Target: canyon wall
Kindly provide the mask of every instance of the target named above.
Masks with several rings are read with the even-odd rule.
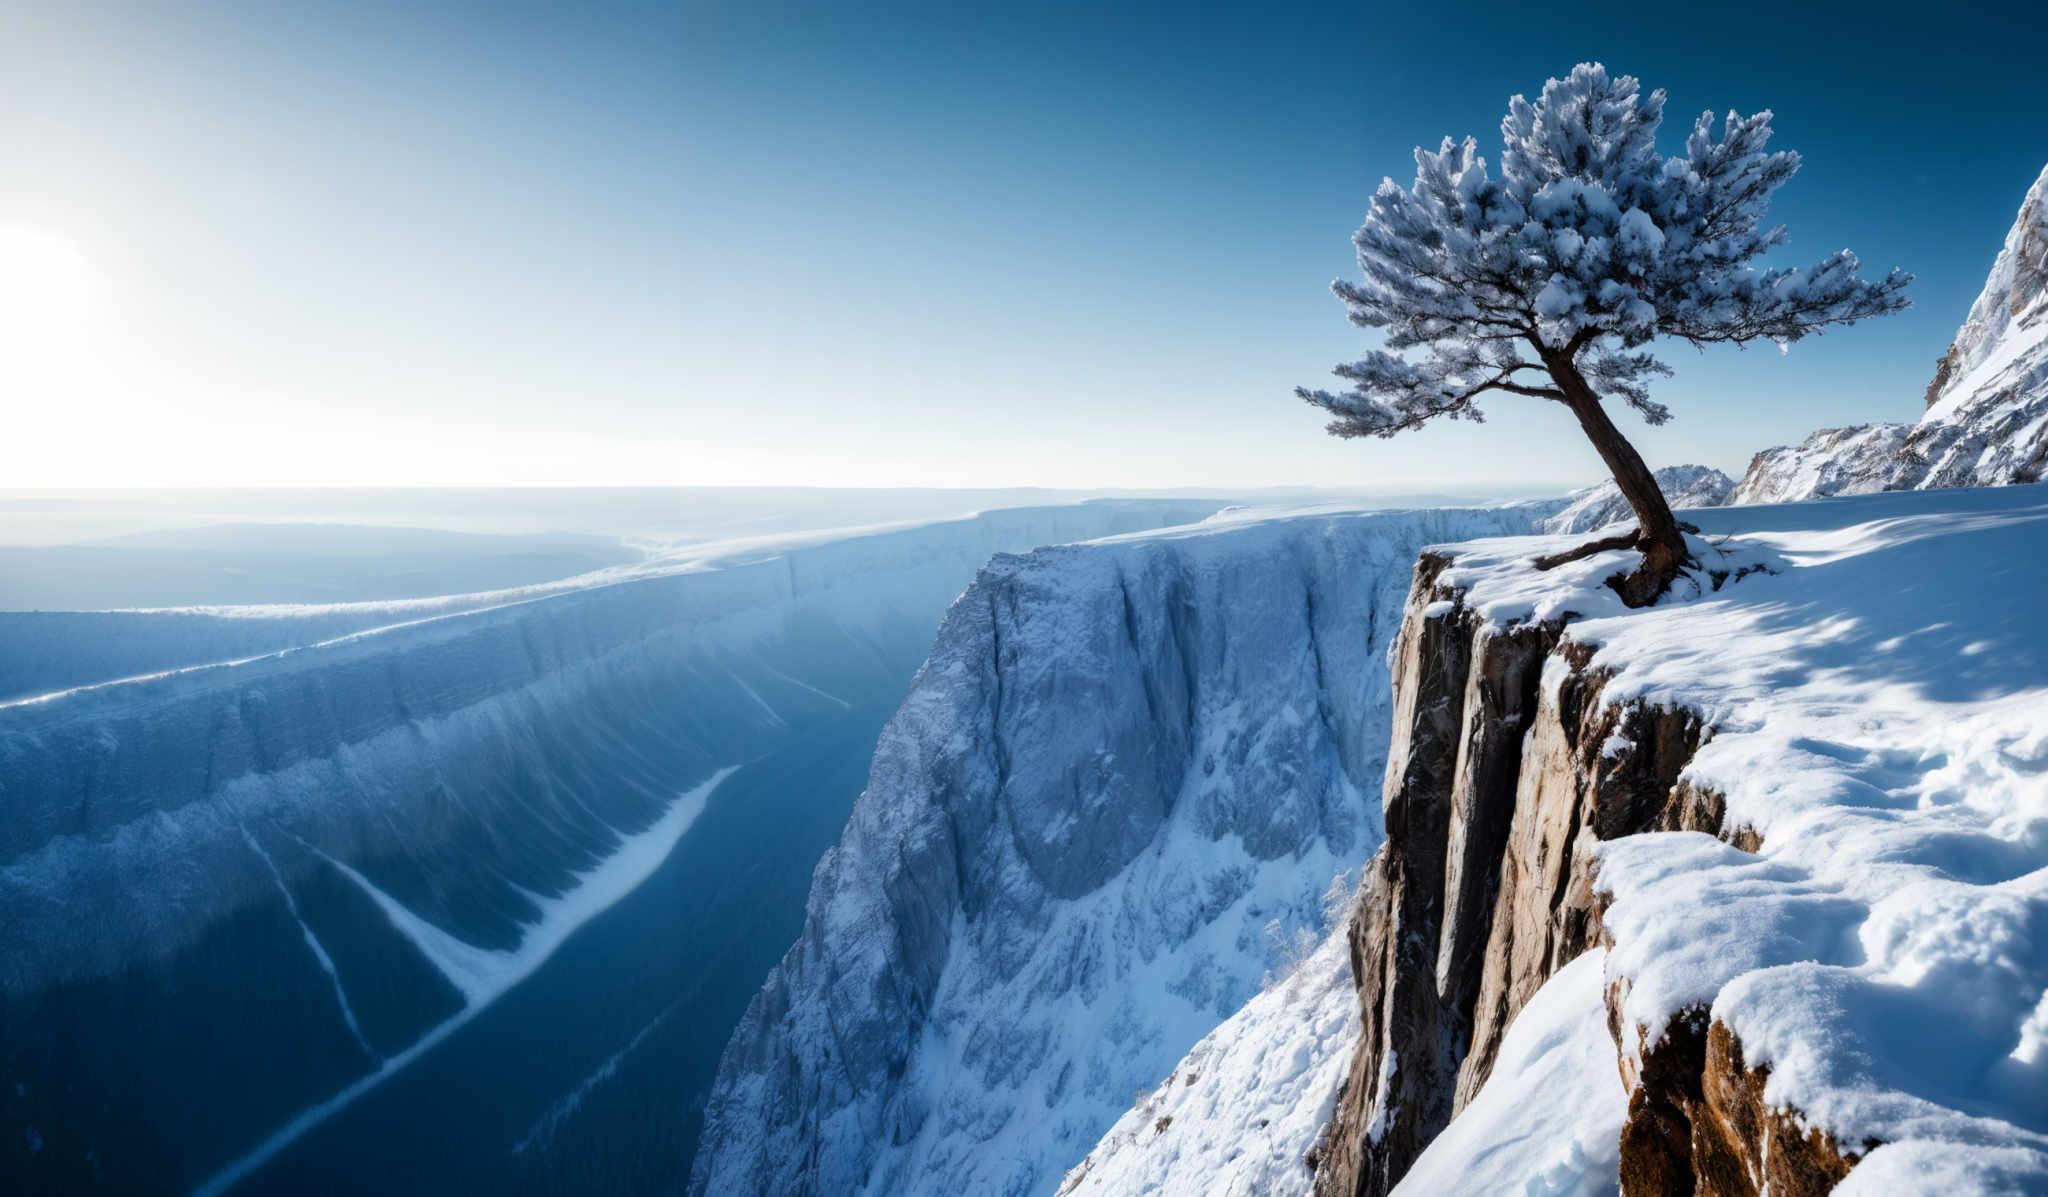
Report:
[[[1649,831],[1702,831],[1746,852],[1761,842],[1747,827],[1726,827],[1720,796],[1679,782],[1680,774],[1711,730],[1690,710],[1604,700],[1605,673],[1588,667],[1592,651],[1568,639],[1562,618],[1497,625],[1466,605],[1461,590],[1442,581],[1451,558],[1426,552],[1419,561],[1392,660],[1395,706],[1384,801],[1387,839],[1372,863],[1348,936],[1363,1029],[1314,1170],[1315,1192],[1326,1197],[1375,1197],[1392,1191],[1425,1148],[1480,1094],[1509,1025],[1549,977],[1604,939],[1592,844]],[[1711,1193],[1822,1192],[1857,1158],[1820,1134],[1800,1135],[1795,1117],[1762,1102],[1763,1072],[1744,1068],[1739,1041],[1700,1012],[1655,1040],[1620,1016],[1627,979],[1610,981],[1610,1027],[1620,1052],[1616,1084],[1632,1091],[1620,1149],[1623,1190],[1638,1194]]]

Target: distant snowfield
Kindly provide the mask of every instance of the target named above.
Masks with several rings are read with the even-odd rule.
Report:
[[[849,545],[882,537],[929,536],[941,541],[978,523],[1016,518],[1016,512],[1052,512],[1060,509],[1021,508],[971,512],[958,516],[824,527],[672,545],[643,543],[626,555],[634,560],[525,584],[474,591],[357,601],[133,606],[85,611],[0,611],[0,707],[48,700],[99,686],[154,680],[197,669],[239,666],[291,652],[404,630],[441,618],[503,609],[553,597],[641,581],[729,569],[836,544]],[[1093,500],[1071,504],[1067,517],[1046,522],[1071,527],[1082,540],[1105,524],[1100,511],[1160,511],[1169,522],[1200,519],[1222,504],[1197,500]],[[328,531],[425,536],[430,545],[450,537],[407,529],[348,528]],[[451,537],[463,546],[497,537]],[[145,570],[163,564],[150,557],[130,567]],[[279,531],[250,525],[274,544]]]
[[[686,926],[704,912],[682,905],[651,915],[648,968],[616,983],[628,1006],[561,976],[557,947],[634,965],[630,936],[570,935],[702,836],[707,827],[756,853],[721,866],[807,880],[820,832],[804,820],[851,802],[873,732],[847,737],[899,701],[946,607],[993,553],[1203,520],[1220,502],[1148,500],[997,510],[970,518],[742,539],[546,584],[435,600],[254,609],[0,615],[0,717],[0,1023],[14,1048],[0,1164],[63,1190],[104,1172],[113,1188],[289,1183],[297,1168],[349,1162],[351,1138],[398,1093],[430,1088],[408,1064],[438,1045],[462,1058],[538,987],[579,1022],[491,1100],[419,1126],[448,1128],[437,1187],[473,1184],[543,1115],[687,988],[729,1020],[760,975],[733,978],[724,955],[696,979],[672,968],[677,942],[721,942]],[[565,1108],[566,1122],[518,1166],[542,1176],[595,1134]],[[223,1096],[190,1057],[216,1042],[249,1061],[235,1093]],[[803,828],[798,860],[780,859],[747,823],[756,805]],[[366,1161],[352,1178],[375,1188],[435,1143],[407,1141]],[[726,787],[748,801],[676,795],[740,761],[767,769]],[[679,1061],[675,1087],[685,1099],[710,1076],[682,1071],[692,1049],[672,1036],[646,1049]],[[795,915],[800,888],[729,923],[781,927]],[[715,877],[685,889],[691,902],[725,902]],[[688,1166],[682,1127],[664,1167]],[[161,1096],[137,1109],[135,1076]],[[693,833],[686,817],[709,798],[712,810]],[[72,685],[28,685],[67,673]]]

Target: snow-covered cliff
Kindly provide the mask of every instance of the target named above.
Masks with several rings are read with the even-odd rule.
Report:
[[[2048,601],[2048,502],[2031,489],[1978,489],[1697,513],[1703,569],[1658,607],[1628,611],[1600,582],[1626,562],[1617,552],[1542,574],[1528,563],[1569,538],[1505,540],[1433,550],[1420,564],[1394,660],[1397,707],[1385,795],[1388,841],[1374,860],[1349,937],[1364,1023],[1329,1133],[1315,1153],[1314,1191],[1332,1196],[1441,1191],[1445,1176],[1491,1177],[1478,1191],[1771,1194],[2040,1192],[2048,1187],[2042,1016],[2048,1000],[2048,791],[2042,788],[2048,644],[2037,615]],[[1593,1027],[1611,1039],[1604,1059],[1589,1051]]]
[[[1527,531],[1556,503],[1480,510],[1219,517],[1198,527],[996,559],[952,608],[909,697],[881,738],[868,784],[840,843],[817,868],[804,933],[762,990],[726,1048],[690,1188],[706,1194],[1045,1193],[1196,1041],[1252,998],[1301,930],[1317,928],[1332,875],[1363,860],[1375,846],[1390,697],[1383,662],[1418,549],[1448,538]],[[1307,1135],[1329,1093],[1268,1093],[1273,1107],[1308,1111],[1272,1131]],[[1275,1069],[1275,1085],[1307,1085],[1333,1071]],[[1318,961],[1289,985],[1313,990],[1330,969]],[[1263,1149],[1276,1159],[1299,1154],[1286,1140]]]
[[[1835,494],[2038,482],[2048,475],[2048,167],[2028,192],[1982,291],[1942,359],[1926,392],[1927,409],[1918,423],[1864,425],[1818,431],[1798,446],[1767,449],[1754,458],[1733,500],[1737,504],[1784,502]]]
[[[696,823],[715,823],[734,786],[754,799],[805,780],[788,764],[816,737],[873,733],[924,655],[939,617],[992,552],[1190,522],[1215,510],[1212,502],[1130,501],[1005,511],[857,536],[784,538],[705,560],[484,596],[325,608],[99,617],[44,625],[76,636],[90,683],[0,707],[0,1173],[34,1190],[69,1191],[95,1181],[128,1191],[232,1182],[416,1071],[406,1066],[533,982],[570,934],[645,880]],[[465,1103],[420,1151],[508,1158],[523,1129],[677,995],[632,990],[644,962],[589,999],[626,1020],[624,1028],[578,1013],[493,1081],[491,1100]],[[671,952],[683,929],[643,922],[641,952]],[[126,618],[136,622],[120,653],[92,657],[95,639]],[[122,681],[105,674],[135,661],[180,662],[183,668]],[[401,1136],[390,1130],[356,1140],[350,1160]],[[498,1118],[458,1143],[454,1120]],[[761,764],[790,775],[742,785]],[[566,983],[550,1013],[576,1009]],[[235,659],[195,664],[225,645]],[[48,660],[73,659],[45,641]]]

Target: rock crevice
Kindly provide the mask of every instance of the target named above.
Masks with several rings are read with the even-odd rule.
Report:
[[[1705,831],[1749,852],[1760,846],[1753,829],[1725,827],[1724,801],[1680,776],[1712,731],[1695,711],[1606,699],[1609,674],[1592,665],[1592,649],[1567,637],[1564,620],[1495,625],[1466,604],[1462,592],[1442,581],[1452,559],[1434,551],[1420,558],[1391,658],[1395,705],[1383,800],[1387,840],[1373,861],[1348,935],[1364,1030],[1313,1165],[1318,1197],[1376,1197],[1392,1190],[1427,1145],[1474,1099],[1488,1078],[1508,1026],[1546,980],[1604,937],[1589,844],[1650,831]],[[1702,1012],[1678,1021],[1653,1045],[1619,1019],[1621,981],[1610,987],[1610,1022],[1620,1057],[1618,1082],[1634,1090],[1622,1147],[1623,1191],[1636,1193],[1823,1193],[1856,1159],[1763,1102],[1763,1070],[1744,1068],[1739,1042]]]

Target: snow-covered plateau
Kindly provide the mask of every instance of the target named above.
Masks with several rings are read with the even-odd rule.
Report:
[[[8,662],[34,666],[0,684],[0,998],[0,1173],[29,1191],[223,1189],[248,1176],[260,1188],[323,1184],[384,1190],[402,1176],[421,1191],[660,1187],[687,1164],[690,1137],[673,1119],[700,1101],[726,1030],[798,924],[804,874],[842,824],[874,737],[928,649],[940,615],[992,553],[1200,520],[1218,502],[1143,500],[1012,509],[898,528],[730,543],[513,591],[378,603],[7,617]],[[625,1091],[621,1108],[667,1111],[613,1120],[606,1139],[578,1138],[577,1118]],[[603,1160],[580,1148],[593,1140],[624,1149]]]

